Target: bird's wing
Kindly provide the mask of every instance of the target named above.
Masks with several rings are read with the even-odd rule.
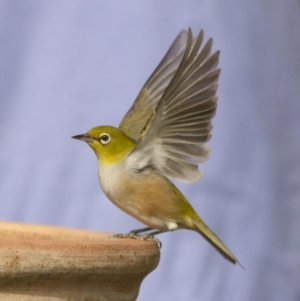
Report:
[[[156,107],[155,113],[147,123],[142,132],[138,141],[135,149],[128,158],[128,164],[133,169],[139,170],[151,165],[162,174],[185,182],[194,182],[200,179],[203,174],[198,169],[198,164],[203,162],[208,158],[209,152],[206,142],[210,139],[212,126],[211,121],[216,111],[217,101],[216,90],[220,71],[217,67],[219,56],[219,51],[211,55],[212,39],[210,39],[201,47],[203,39],[203,30],[194,40],[190,28],[187,34],[186,44],[180,64]]]
[[[183,30],[179,34],[160,63],[147,81],[137,97],[135,101],[120,123],[119,128],[129,137],[136,141],[138,140],[142,131],[150,117],[155,113],[155,109],[162,96],[174,75],[182,59],[184,48],[186,44],[187,35],[187,31]]]

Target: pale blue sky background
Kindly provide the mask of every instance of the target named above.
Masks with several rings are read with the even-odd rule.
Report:
[[[201,216],[229,247],[245,267],[246,271],[227,262],[197,234],[190,231],[181,231],[160,235],[163,245],[159,267],[142,283],[139,301],[161,300],[166,301],[188,300],[231,301],[295,301],[300,299],[300,56],[300,1],[260,0],[245,1],[198,0],[176,1],[57,1],[20,1],[0,0],[0,220],[50,224],[113,232],[125,232],[143,226],[122,212],[107,200],[99,187],[95,154],[84,144],[69,138],[74,135],[83,133],[93,126],[104,124],[117,125],[179,31],[190,26],[196,32],[203,28],[206,37],[214,37],[214,50],[221,49],[220,65],[222,69],[219,90],[219,106],[214,122],[213,138],[210,143],[212,151],[210,160],[202,166],[204,177],[199,183],[193,185],[179,184],[181,189]]]

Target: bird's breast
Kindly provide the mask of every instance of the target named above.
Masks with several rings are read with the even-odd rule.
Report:
[[[169,228],[168,223],[172,223],[176,218],[177,216],[181,215],[181,210],[179,202],[171,187],[166,180],[155,172],[136,173],[131,171],[126,170],[126,166],[119,164],[106,166],[99,166],[99,177],[101,186],[104,192],[111,201],[122,210],[139,220],[151,228],[161,228],[159,229]]]
[[[117,194],[124,181],[126,174],[124,168],[122,164],[116,163],[118,164],[108,165],[98,165],[98,171],[100,184],[104,192],[110,199],[116,194]]]

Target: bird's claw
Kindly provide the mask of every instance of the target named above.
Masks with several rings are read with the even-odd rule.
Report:
[[[139,240],[144,240],[151,241],[155,242],[159,250],[160,248],[161,250],[162,245],[161,241],[149,233],[148,233],[141,235],[135,234],[134,232],[131,232],[127,233],[121,233],[112,235],[111,237],[116,238],[131,238]]]

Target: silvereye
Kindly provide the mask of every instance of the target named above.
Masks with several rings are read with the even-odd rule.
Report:
[[[107,197],[119,208],[145,224],[148,228],[132,231],[126,236],[149,239],[155,234],[180,229],[190,229],[198,232],[218,251],[232,263],[238,262],[236,258],[215,234],[208,227],[198,215],[183,195],[169,179],[169,177],[185,182],[196,182],[203,176],[197,165],[208,159],[209,149],[206,143],[211,137],[212,119],[215,114],[217,105],[217,84],[220,72],[217,67],[219,56],[219,50],[211,55],[212,38],[203,45],[203,31],[193,38],[191,29],[181,31],[162,60],[144,86],[130,109],[124,117],[118,128],[110,126],[99,126],[91,129],[85,134],[72,137],[87,142],[97,156],[100,184]],[[137,233],[154,230],[142,236]]]

